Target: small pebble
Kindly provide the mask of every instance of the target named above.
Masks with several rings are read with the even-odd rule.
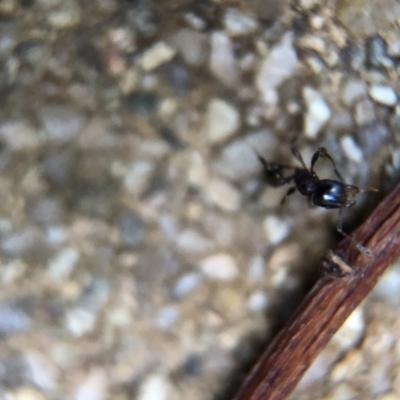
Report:
[[[109,397],[107,392],[108,380],[108,376],[103,369],[98,368],[89,372],[85,378],[80,384],[76,390],[72,397],[73,400],[105,400]]]
[[[271,245],[275,245],[279,243],[289,235],[290,231],[290,226],[288,222],[284,219],[273,216],[269,216],[263,220],[263,224],[264,232],[267,239]]]
[[[363,151],[366,156],[372,155],[376,153],[377,149],[380,149],[383,145],[387,143],[391,143],[392,139],[392,135],[390,130],[387,125],[381,122],[375,121],[367,125],[363,126],[359,129],[357,137],[361,147]]]
[[[0,245],[1,250],[9,256],[14,257],[20,257],[28,253],[37,246],[37,244],[40,240],[39,232],[32,228],[27,228],[22,231],[16,232],[6,236],[1,240]]]
[[[356,122],[358,126],[363,126],[370,123],[374,122],[376,119],[375,111],[373,102],[371,100],[367,99],[363,99],[363,100],[357,102],[355,107],[354,116]]]
[[[372,68],[393,68],[393,60],[388,56],[387,51],[387,45],[385,40],[381,36],[377,35],[372,37],[366,41],[365,50],[366,60],[365,60],[367,67]],[[392,0],[382,0],[385,1],[389,1],[393,3],[395,2]],[[377,12],[376,14],[378,15],[381,13]]]
[[[158,42],[146,51],[142,56],[139,62],[142,68],[146,71],[151,71],[157,68],[163,64],[171,60],[175,55],[175,50],[169,46],[164,42]]]
[[[351,351],[347,353],[344,357],[335,364],[330,374],[330,377],[333,382],[339,382],[345,379],[349,376],[353,375],[357,373],[362,369],[364,364],[366,360],[365,360],[361,351],[355,350],[356,351]]]
[[[248,300],[247,306],[250,311],[257,312],[262,311],[266,309],[269,303],[269,299],[267,295],[264,291],[259,290],[251,294]]]
[[[247,35],[253,32],[257,29],[257,24],[256,20],[238,10],[234,8],[227,8],[224,15],[223,19],[223,23],[226,30],[231,36],[240,36]]]
[[[397,95],[396,93],[391,87],[378,85],[374,85],[369,89],[369,93],[372,99],[378,103],[388,106],[394,106],[397,102]]]
[[[313,89],[309,87],[304,87],[303,91],[303,95],[307,108],[307,112],[305,117],[304,132],[307,137],[311,139],[315,139],[330,118],[331,114],[330,109],[320,93]]]
[[[51,226],[47,228],[46,233],[46,238],[49,244],[54,245],[59,245],[65,242],[68,238],[68,231],[66,228],[58,226]]]
[[[62,207],[60,203],[56,198],[50,197],[44,197],[37,200],[33,205],[31,213],[34,220],[38,223],[45,226],[57,225],[61,222],[63,211]]]
[[[362,337],[364,333],[365,327],[365,323],[363,310],[359,307],[353,311],[339,330],[333,337],[333,342],[337,344],[343,350],[348,350],[356,346],[359,341]]]
[[[317,358],[313,362],[301,379],[298,386],[300,388],[305,388],[315,382],[320,380],[327,375],[329,371],[330,365],[332,361],[327,353],[328,352],[321,352]]]
[[[30,329],[31,324],[31,320],[27,314],[22,310],[15,306],[7,304],[0,304],[0,337],[5,338],[18,334],[22,333]]]
[[[391,0],[382,0],[378,2],[374,0],[357,0],[349,1],[343,0],[336,3],[335,11],[335,16],[349,33],[354,37],[356,41],[361,41],[368,37],[374,37],[381,33],[392,30],[394,25],[400,16],[400,6],[397,1]]]
[[[140,385],[136,399],[139,400],[166,400],[169,398],[169,394],[171,390],[171,384],[166,376],[159,374],[154,374],[146,377]]]
[[[21,387],[11,392],[9,392],[9,394],[5,396],[5,398],[15,400],[46,400],[47,398],[45,395],[38,390],[31,387]]]
[[[334,388],[332,392],[333,393],[326,397],[325,396],[325,400],[353,400],[357,398],[358,396],[357,392],[350,384],[346,383],[341,383],[336,387]]]
[[[215,178],[208,181],[205,188],[205,197],[208,202],[224,211],[231,212],[238,211],[240,207],[241,203],[241,196],[239,191],[235,187],[224,181]]]
[[[236,261],[230,254],[224,253],[220,253],[207,257],[201,261],[200,261],[199,265],[204,274],[210,278],[214,280],[226,281],[235,279],[238,274],[238,267]]]
[[[376,399],[378,400],[398,400],[399,398],[399,394],[395,392],[389,392],[391,393],[386,393],[381,395]],[[356,396],[352,397],[355,398],[355,397]],[[337,400],[342,400],[340,399],[339,399]]]
[[[210,65],[209,67],[212,73],[224,84],[229,87],[232,87],[238,82],[239,74],[238,63],[233,48],[233,44],[230,38],[223,31],[217,31],[211,34],[211,44]]]
[[[293,46],[293,35],[288,32],[282,39],[270,52],[268,52],[266,57],[262,60],[260,68],[256,78],[256,85],[260,93],[263,100],[268,102],[271,97],[271,92],[275,92],[276,88],[289,77],[293,75],[295,69],[298,63],[298,60],[296,52]]]
[[[201,282],[201,278],[200,274],[192,272],[194,273],[189,273],[182,276],[175,284],[172,290],[173,298],[180,300],[188,295],[194,290],[198,287]]]
[[[268,261],[268,268],[272,270],[277,271],[286,268],[291,264],[295,263],[295,261],[301,258],[301,252],[299,244],[294,242],[286,243],[278,247],[272,252],[271,256]]]
[[[173,35],[169,40],[170,45],[175,48],[182,56],[184,60],[188,65],[195,66],[199,66],[206,62],[207,54],[207,36],[203,34],[193,30],[184,28],[180,30]]]
[[[208,166],[205,159],[199,152],[196,152],[191,154],[190,160],[190,164],[187,172],[188,182],[195,187],[201,187],[205,186],[208,180]]]
[[[13,49],[17,46],[17,31],[18,33],[17,25],[15,20],[11,21],[11,20],[7,21],[4,17],[0,24],[0,54],[5,55],[9,53]],[[1,14],[1,7],[0,12]]]
[[[186,229],[179,234],[177,241],[177,245],[179,249],[183,252],[192,253],[198,253],[196,254],[203,253],[209,251],[212,247],[211,242],[195,230],[191,229]]]
[[[68,312],[65,318],[65,328],[75,337],[80,337],[88,333],[92,332],[95,326],[96,321],[96,317],[93,313],[79,307]]]
[[[263,257],[259,256],[255,256],[250,260],[248,270],[248,274],[251,279],[256,282],[262,280],[264,276],[265,272],[265,263]]]
[[[43,14],[48,17],[47,18],[49,22],[54,28],[59,29],[66,29],[71,28],[77,25],[80,21],[82,12],[79,3],[75,0],[70,0],[66,2],[61,2],[55,7],[48,12]]]
[[[388,303],[394,306],[400,306],[400,269],[398,265],[389,269],[384,274],[376,286],[373,291],[374,294]]]
[[[0,124],[0,136],[4,141],[11,151],[22,151],[26,150],[33,151],[37,149],[42,145],[43,141],[36,129],[27,122],[25,121],[6,121]]]
[[[184,19],[186,23],[194,29],[198,31],[203,31],[206,27],[206,23],[200,16],[196,14],[191,12],[188,12],[184,14]]]
[[[214,99],[209,102],[206,117],[206,122],[205,131],[207,136],[211,143],[217,143],[225,140],[234,135],[238,129],[240,124],[240,116],[237,109],[226,101],[219,99]]]
[[[119,229],[120,233],[121,241],[123,245],[131,248],[137,247],[142,241],[144,237],[145,229],[144,222],[140,216],[133,212],[129,210],[124,210],[119,218]]]
[[[348,81],[344,87],[342,93],[342,99],[345,104],[345,105],[349,106],[353,105],[356,101],[360,99],[364,96],[366,95],[367,91],[365,83],[361,80],[357,80],[351,79],[353,80]]]
[[[25,359],[30,378],[30,382],[38,388],[44,391],[48,392],[53,391],[57,389],[57,385],[59,381],[59,371],[56,365],[53,360],[49,357],[38,351],[34,350],[28,350],[25,355]]]
[[[363,159],[363,155],[362,151],[351,136],[345,136],[341,138],[340,143],[343,150],[347,158],[357,163],[360,163]]]
[[[38,113],[38,117],[41,122],[44,129],[44,132],[49,142],[56,144],[62,144],[70,141],[77,137],[82,129],[86,119],[81,113],[68,106],[56,105],[49,105],[41,108]]]
[[[80,255],[76,248],[70,247],[59,252],[53,260],[49,264],[48,269],[48,273],[51,278],[55,280],[62,280],[66,279],[70,276],[78,261],[79,261]]]
[[[151,177],[155,169],[155,165],[149,161],[139,161],[134,163],[129,167],[124,180],[124,185],[127,191],[131,194],[138,197],[142,195],[146,191],[149,186],[151,182]]]
[[[96,313],[105,305],[108,300],[110,289],[110,282],[106,278],[100,277],[93,277],[89,282],[82,292],[78,302],[79,307],[92,312]],[[105,256],[100,258],[106,258]]]
[[[247,180],[261,170],[261,165],[254,150],[255,149],[259,150],[264,156],[264,143],[258,142],[253,143],[249,140],[243,139],[238,139],[223,148],[220,156],[216,163],[213,165],[213,169],[219,174],[233,181],[240,181]],[[269,136],[267,131],[264,131],[266,141],[264,142],[268,144],[268,140]],[[272,150],[273,146],[273,139],[270,143]]]
[[[12,259],[3,263],[0,272],[0,278],[2,283],[6,285],[14,282],[21,277],[22,277],[27,269],[27,264],[20,259]]]
[[[168,306],[161,309],[156,317],[156,324],[159,329],[164,330],[168,330],[172,329],[174,325],[176,325],[179,321],[181,316],[179,311],[177,307],[173,306]]]

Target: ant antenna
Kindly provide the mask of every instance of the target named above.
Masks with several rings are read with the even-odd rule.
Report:
[[[373,255],[371,251],[369,249],[362,245],[353,238],[343,230],[343,208],[339,208],[339,214],[337,222],[337,231],[341,234],[346,238],[350,240],[360,252],[368,256],[372,256]]]

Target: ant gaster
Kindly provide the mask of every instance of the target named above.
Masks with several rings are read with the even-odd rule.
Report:
[[[291,183],[295,185],[289,188],[282,200],[281,205],[285,202],[287,196],[291,195],[297,190],[303,195],[308,197],[310,204],[328,209],[339,209],[339,217],[337,223],[337,231],[352,241],[359,251],[370,256],[371,254],[370,250],[360,244],[343,231],[343,209],[353,206],[356,202],[355,197],[358,193],[366,191],[377,191],[377,189],[370,187],[360,187],[346,184],[342,176],[337,169],[335,162],[324,147],[320,147],[312,156],[310,168],[307,168],[301,155],[291,142],[291,150],[294,156],[301,164],[302,168],[272,163],[267,162],[263,157],[256,153],[263,166],[266,179],[269,184],[276,187]],[[325,179],[320,179],[314,170],[315,165],[320,158],[325,158],[330,160],[335,174],[339,180]],[[290,170],[295,171],[290,175],[285,177],[282,173],[286,170]]]

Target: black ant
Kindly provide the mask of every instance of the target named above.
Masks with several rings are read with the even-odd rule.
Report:
[[[339,209],[339,215],[337,223],[337,231],[353,242],[359,251],[370,256],[371,254],[370,250],[360,244],[343,231],[343,209],[353,206],[356,202],[355,197],[358,193],[366,191],[377,191],[377,189],[370,187],[360,187],[346,184],[342,176],[337,169],[335,162],[324,147],[320,147],[312,156],[310,168],[307,168],[301,155],[294,146],[292,141],[291,148],[292,154],[301,163],[302,168],[271,163],[267,162],[263,157],[256,153],[263,166],[266,178],[269,184],[276,187],[291,183],[293,182],[295,186],[290,187],[280,203],[283,204],[288,196],[294,193],[297,189],[302,195],[307,196],[310,204],[328,209]],[[320,158],[324,158],[329,159],[332,164],[334,172],[339,180],[325,179],[320,179],[314,170],[315,165]],[[289,176],[283,176],[283,171],[289,169],[295,171]]]

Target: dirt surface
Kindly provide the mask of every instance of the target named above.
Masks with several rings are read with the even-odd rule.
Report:
[[[337,212],[308,207],[307,200],[296,193],[279,205],[288,188],[267,186],[256,153],[276,163],[295,164],[289,145],[293,137],[307,165],[317,148],[325,145],[348,184],[377,186],[381,192],[360,194],[356,206],[346,211],[345,230],[351,231],[399,179],[400,69],[399,6],[395,0],[375,1],[194,1],[156,1],[0,0],[0,351],[0,398],[15,400],[229,399],[258,355],[320,274],[319,261],[324,251],[341,239],[335,230]],[[352,315],[300,383],[291,399],[400,399],[400,264],[391,268],[371,295]],[[322,160],[317,167],[319,176],[335,178],[330,163]]]

